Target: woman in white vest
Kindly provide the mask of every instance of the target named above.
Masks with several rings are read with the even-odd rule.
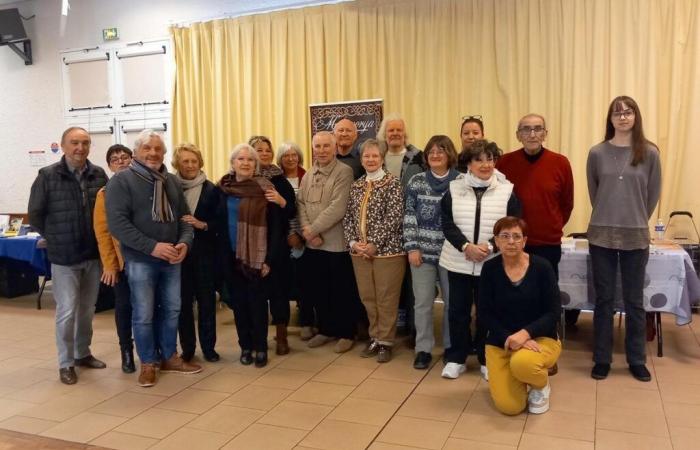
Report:
[[[482,376],[488,380],[484,351],[486,333],[477,316],[475,335],[471,331],[471,309],[476,300],[479,277],[483,263],[494,256],[493,235],[493,226],[501,217],[522,215],[520,205],[513,191],[513,186],[502,173],[495,170],[495,163],[502,152],[494,142],[478,139],[464,154],[469,172],[451,182],[448,190],[441,202],[442,225],[446,240],[443,245],[439,265],[448,270],[449,294],[449,323],[451,347],[446,352],[446,364],[442,372],[442,377],[454,379],[466,371],[466,357],[471,352],[475,352],[480,363]]]

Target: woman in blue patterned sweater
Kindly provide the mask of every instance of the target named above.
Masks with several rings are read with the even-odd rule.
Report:
[[[454,168],[457,162],[457,155],[454,145],[448,136],[436,135],[429,140],[423,153],[428,169],[424,172],[417,174],[410,179],[405,189],[404,248],[408,254],[412,278],[414,298],[416,337],[414,369],[427,369],[432,359],[431,352],[435,343],[433,328],[433,307],[436,280],[440,283],[444,304],[443,328],[442,332],[444,349],[450,348],[448,321],[448,287],[447,270],[438,266],[439,257],[445,238],[442,230],[440,202],[451,181],[461,175]]]

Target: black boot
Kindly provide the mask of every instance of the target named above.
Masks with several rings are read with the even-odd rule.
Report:
[[[135,365],[133,353],[133,349],[129,348],[130,349],[121,349],[121,358],[122,362],[121,366],[123,373],[131,373],[135,372]]]

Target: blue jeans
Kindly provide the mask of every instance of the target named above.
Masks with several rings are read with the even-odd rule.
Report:
[[[178,323],[181,306],[181,264],[173,265],[165,261],[153,262],[141,262],[127,261],[125,268],[131,292],[132,320],[134,339],[138,355],[142,363],[153,363],[169,359],[176,351],[176,346]]]

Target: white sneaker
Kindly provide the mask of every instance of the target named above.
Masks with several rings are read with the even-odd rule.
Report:
[[[488,370],[486,366],[485,365],[481,365],[480,368],[480,372],[481,374],[483,379],[488,382],[489,381]]]
[[[450,362],[448,362],[443,369],[441,375],[443,378],[454,379],[458,378],[460,374],[466,372],[466,364],[461,364]]]
[[[530,413],[535,414],[541,414],[547,412],[549,408],[549,399],[551,390],[549,382],[544,388],[540,389],[531,388],[528,397],[528,409]]]

